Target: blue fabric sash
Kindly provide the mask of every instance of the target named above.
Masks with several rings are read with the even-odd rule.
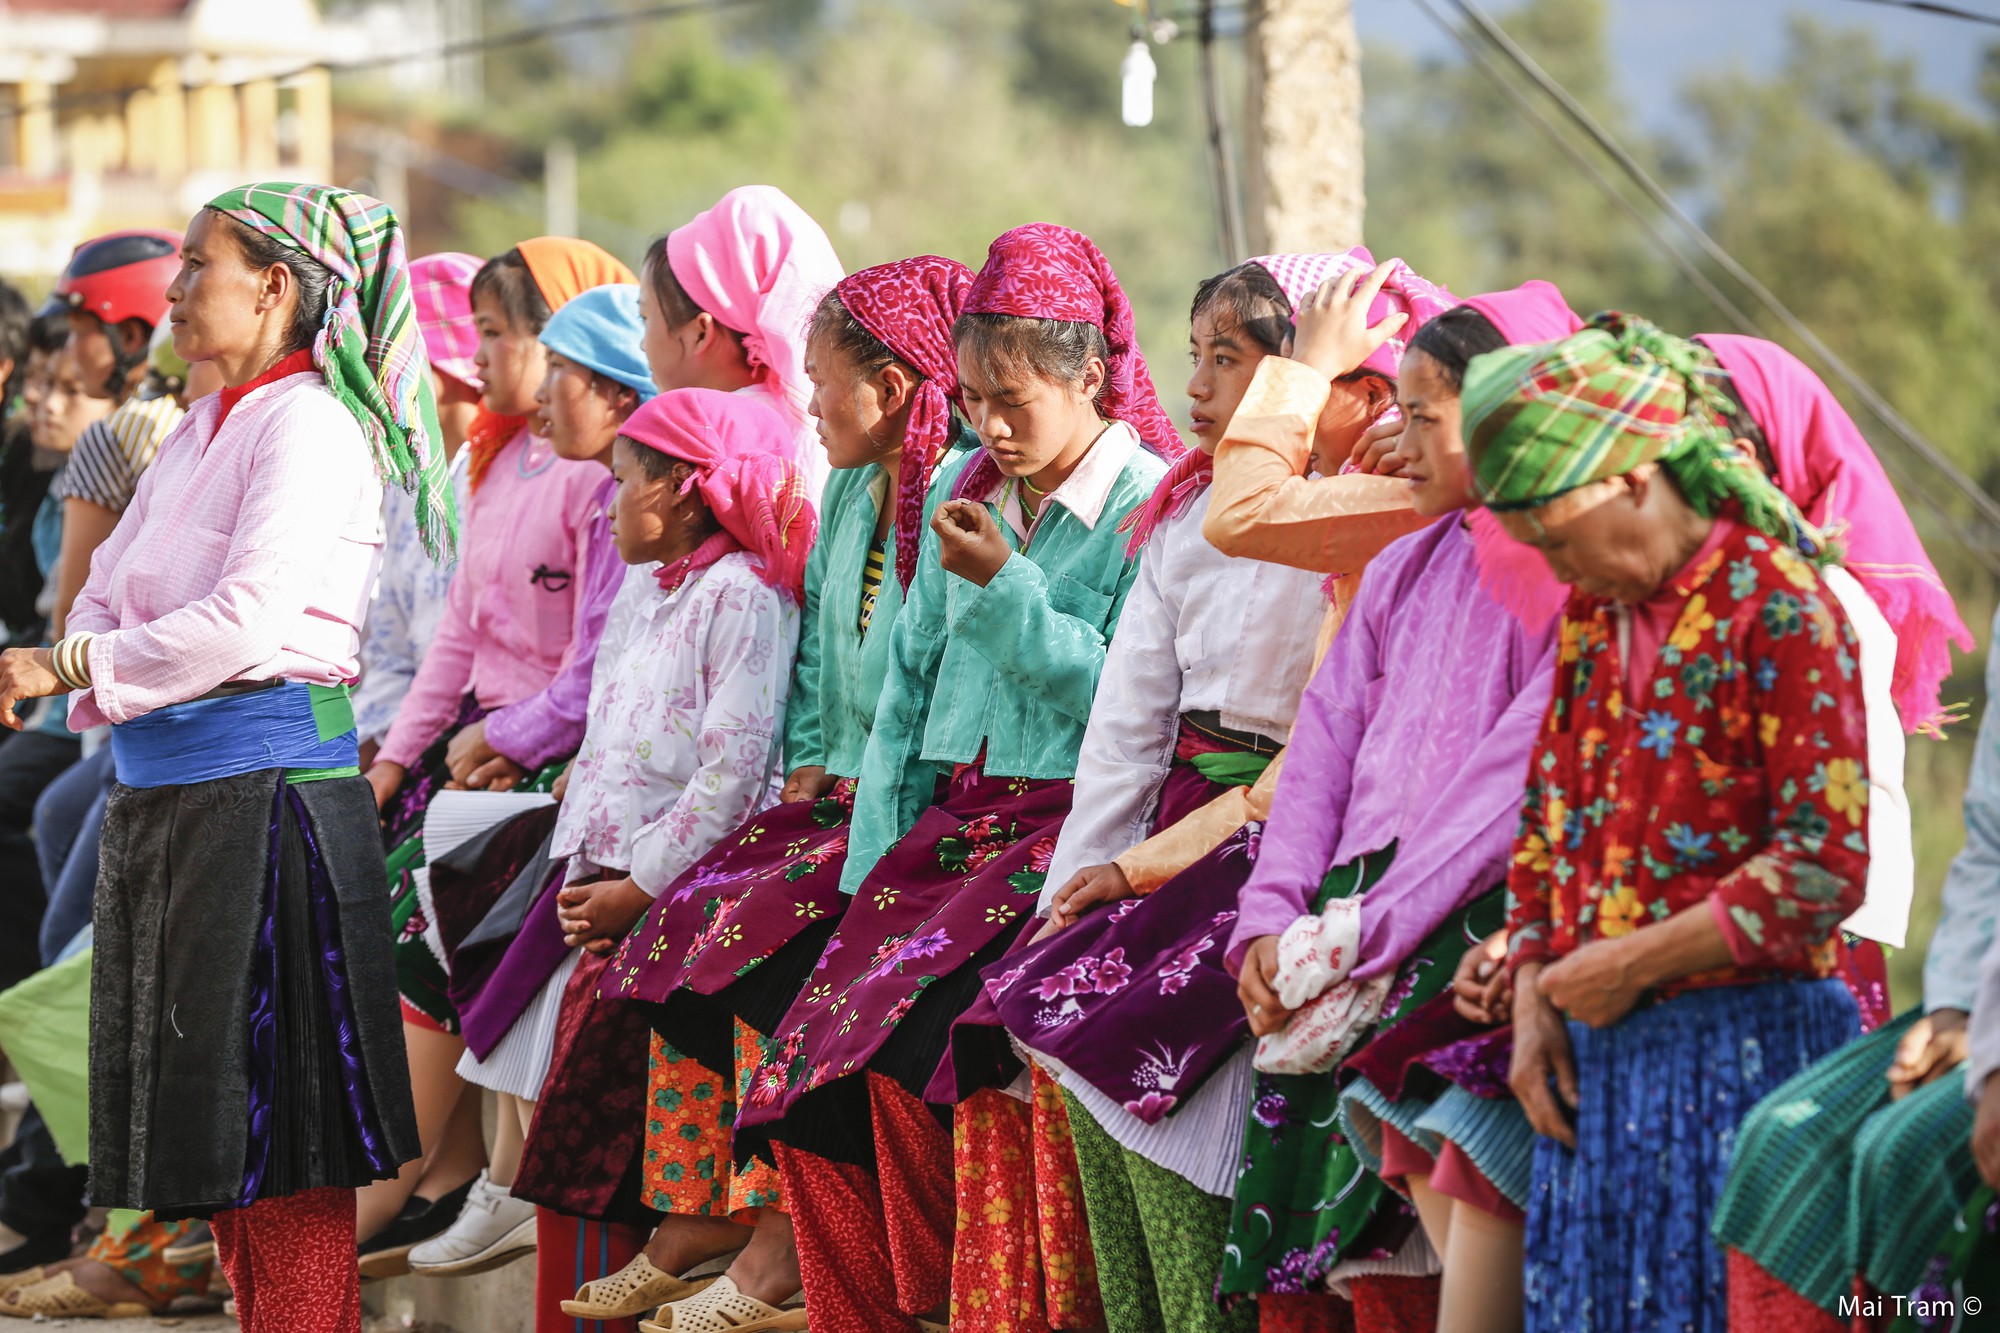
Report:
[[[199,783],[267,769],[314,770],[351,768],[358,763],[358,739],[345,686],[323,687],[287,681],[283,685],[241,694],[168,706],[113,727],[111,738],[117,781],[133,788]]]

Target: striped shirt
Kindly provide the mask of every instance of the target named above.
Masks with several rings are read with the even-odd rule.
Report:
[[[161,444],[185,413],[171,395],[152,399],[128,401],[84,430],[77,440],[61,480],[55,490],[60,499],[75,498],[89,501],[119,514],[129,506],[141,476],[152,463]]]
[[[863,572],[863,587],[858,618],[860,632],[864,638],[869,630],[873,612],[886,572],[886,543],[878,543],[869,549]]]

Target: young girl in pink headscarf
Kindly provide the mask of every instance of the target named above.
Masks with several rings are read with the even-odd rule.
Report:
[[[816,305],[844,273],[825,231],[796,203],[773,185],[750,185],[731,190],[716,205],[649,247],[642,268],[642,317],[646,323],[645,354],[658,388],[702,387],[757,395],[791,425],[793,437],[790,457],[800,467],[815,503],[824,488],[828,468],[807,411],[812,388],[805,371],[806,331]]]
[[[555,1034],[554,1048],[512,1193],[536,1204],[540,1246],[536,1326],[547,1331],[573,1326],[560,1307],[578,1287],[578,1218],[610,1221],[601,1245],[626,1247],[614,1262],[629,1260],[645,1235],[628,1225],[644,1215],[621,1188],[635,1154],[647,1026],[641,1006],[598,998],[598,982],[613,952],[647,906],[748,816],[768,804],[775,786],[805,569],[817,522],[796,469],[774,446],[787,431],[782,420],[750,398],[704,389],[679,389],[644,404],[619,426],[612,456],[617,488],[611,515],[616,550],[630,570],[610,607],[593,674],[586,740],[556,789],[560,806],[548,849],[551,865],[563,866],[553,920],[528,920],[509,956],[535,936],[573,951]],[[602,1253],[588,1256],[590,1269],[603,1273]]]

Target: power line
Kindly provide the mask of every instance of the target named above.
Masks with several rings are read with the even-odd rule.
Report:
[[[1932,466],[1964,496],[1987,522],[2000,530],[2000,506],[1934,444],[1914,428],[1765,285],[1707,233],[1561,84],[1555,80],[1472,0],[1450,0],[1459,11],[1526,76],[1559,105],[1569,117],[1660,208],[1669,215],[1714,262],[1751,293],[1764,308],[1819,358],[1826,368],[1850,390],[1889,431]]]
[[[554,38],[684,16],[701,12],[721,12],[772,3],[772,0],[677,0],[628,11],[612,11],[534,25],[504,33],[351,61],[313,61],[264,77],[282,81],[320,70],[333,74],[357,73],[422,62],[439,62]],[[140,84],[57,95],[36,102],[0,107],[0,119],[18,119],[21,115],[106,103],[120,103],[134,94],[155,91],[158,85]],[[182,82],[182,93],[192,92],[205,85]]]
[[[1860,0],[1858,2],[1919,12],[1991,26],[2000,27],[2000,16],[1965,9],[1955,5],[1939,3],[1934,0]]]
[[[1669,239],[1568,136],[1502,72],[1487,52],[1433,7],[1429,0],[1413,0],[1417,7],[1457,44],[1465,54],[1523,116],[1595,183],[1599,190],[1644,232],[1659,252],[1745,335],[1763,336],[1756,323]],[[1990,573],[2000,578],[2000,553],[1976,535],[1891,453],[1880,457],[1898,485],[1911,494],[1939,521],[1950,539],[1970,552]]]
[[[1426,0],[1414,0],[1418,7],[1451,38],[1522,115],[1528,119],[1581,170],[1588,174],[1606,196],[1647,234],[1664,256],[1735,323],[1742,332],[1757,337],[1761,333],[1752,320],[1692,262],[1671,241],[1573,142],[1500,71],[1489,55],[1449,22]]]

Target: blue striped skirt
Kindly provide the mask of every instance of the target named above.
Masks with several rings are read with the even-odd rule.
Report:
[[[1525,1292],[1528,1333],[1724,1333],[1727,1327],[1726,1249],[1709,1236],[1710,1219],[1723,1192],[1738,1126],[1760,1099],[1794,1074],[1859,1034],[1859,1014],[1853,997],[1842,981],[1799,981],[1695,990],[1634,1012],[1607,1029],[1568,1024],[1580,1091],[1574,1152],[1547,1138],[1536,1142],[1527,1212]]]

